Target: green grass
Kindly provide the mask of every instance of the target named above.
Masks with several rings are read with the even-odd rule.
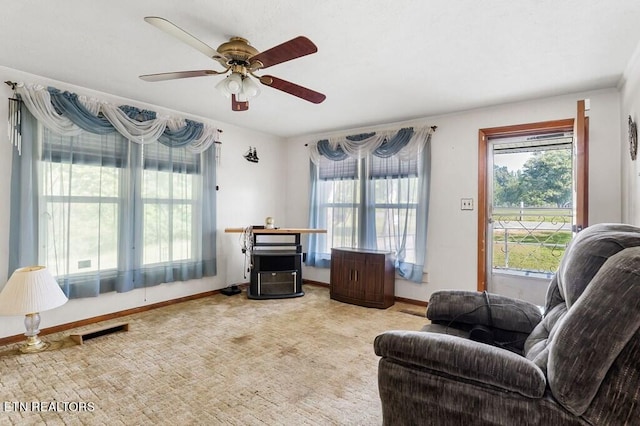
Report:
[[[536,235],[543,245],[530,235],[523,238],[527,242],[523,243],[514,242],[511,234],[506,248],[508,252],[508,265],[506,257],[504,238],[500,240],[496,237],[494,238],[493,251],[493,268],[506,268],[510,269],[543,272],[555,272],[559,265],[560,260],[566,248],[567,243],[571,237],[571,233],[567,232],[551,234],[549,230],[548,232],[540,232]]]
[[[494,230],[493,263],[493,268],[506,268],[510,269],[543,272],[555,272],[567,245],[572,237],[572,233],[568,231],[560,231],[544,230],[527,232],[526,230],[509,230],[506,250],[508,251],[508,266],[505,251],[505,230]]]
[[[520,270],[543,272],[555,272],[558,268],[560,260],[565,250],[564,247],[531,246],[521,245],[509,245],[509,260],[508,267],[505,263],[504,245],[499,243],[494,244],[493,263],[493,268],[506,268]]]
[[[556,224],[571,223],[572,210],[567,208],[527,208],[523,209],[517,208],[495,208],[492,215],[495,224],[493,236],[494,247],[493,252],[493,267],[520,270],[546,272],[555,272],[566,247],[573,235],[570,230],[537,230],[529,231],[522,229],[509,229],[506,235],[504,229],[500,229],[498,225],[502,222],[546,222]],[[505,251],[505,236],[507,240],[508,261]]]

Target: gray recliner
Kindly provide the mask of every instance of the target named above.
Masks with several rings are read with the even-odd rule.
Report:
[[[375,353],[379,356],[378,383],[385,425],[640,425],[640,228],[621,224],[599,224],[587,228],[577,235],[566,250],[557,273],[548,287],[544,316],[533,304],[496,295],[475,292],[445,291],[434,293],[429,302],[426,316],[432,321],[420,331],[388,331],[376,337],[374,344]]]

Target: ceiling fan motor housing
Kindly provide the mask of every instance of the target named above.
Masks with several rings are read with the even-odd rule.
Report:
[[[229,41],[222,44],[216,49],[221,55],[231,59],[230,63],[238,63],[247,66],[249,65],[249,58],[259,53],[259,51],[249,44],[247,40],[241,37],[232,37]]]

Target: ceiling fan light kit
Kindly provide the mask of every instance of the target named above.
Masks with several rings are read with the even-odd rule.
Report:
[[[242,81],[242,86],[241,95],[245,97],[247,100],[260,94],[260,90],[257,84],[247,75]]]
[[[242,88],[242,76],[237,73],[232,73],[222,80],[216,85],[216,89],[219,89],[228,99],[233,94],[239,94]]]
[[[256,78],[262,84],[295,96],[313,103],[319,104],[325,100],[325,95],[307,88],[272,76],[257,76],[255,72],[268,67],[317,52],[317,48],[308,38],[300,36],[262,52],[251,46],[247,40],[241,37],[233,37],[228,41],[223,43],[216,49],[212,48],[164,18],[156,17],[145,17],[145,21],[184,42],[225,67],[224,71],[206,70],[186,71],[141,75],[141,79],[152,82],[195,77],[228,74],[223,80],[216,84],[215,88],[224,94],[227,98],[231,98],[232,110],[237,111],[246,111],[249,107],[249,99],[259,95],[260,91],[259,87],[251,77]]]

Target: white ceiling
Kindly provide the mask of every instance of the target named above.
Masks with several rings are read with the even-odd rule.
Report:
[[[333,0],[313,1],[291,0],[107,0],[0,0],[0,65],[119,96],[284,137],[289,137],[414,119],[514,101],[616,86],[640,41],[640,1],[636,0]],[[143,21],[144,16],[158,16],[166,18],[214,48],[232,36],[246,37],[260,52],[302,34],[318,45],[318,53],[268,68],[262,74],[271,74],[326,94],[326,102],[316,105],[267,87],[251,102],[249,112],[231,112],[230,102],[213,89],[220,76],[151,83],[140,80],[137,75],[161,72],[220,68],[216,62]]]

